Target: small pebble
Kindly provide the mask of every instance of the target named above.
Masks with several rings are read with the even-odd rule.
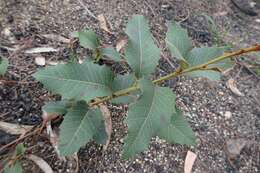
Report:
[[[36,57],[35,59],[35,63],[40,66],[44,66],[46,64],[45,59],[44,57]]]
[[[230,111],[226,111],[224,115],[226,119],[230,119],[232,117],[232,113]]]

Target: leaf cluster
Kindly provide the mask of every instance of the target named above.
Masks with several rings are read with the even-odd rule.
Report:
[[[126,33],[128,37],[128,42],[123,56],[112,47],[104,47],[95,33],[90,30],[85,30],[73,33],[74,37],[78,38],[81,46],[93,51],[93,56],[96,61],[103,57],[107,57],[114,61],[127,61],[133,72],[123,75],[114,74],[109,67],[104,65],[100,66],[94,62],[87,60],[80,64],[73,62],[45,68],[40,70],[33,75],[43,86],[54,94],[58,94],[62,96],[62,101],[48,102],[42,109],[49,114],[58,114],[65,116],[60,128],[59,149],[61,155],[70,155],[78,151],[80,147],[93,140],[101,144],[105,143],[107,137],[102,113],[99,108],[92,105],[95,98],[103,99],[112,103],[117,103],[130,104],[128,115],[125,121],[128,127],[128,133],[124,141],[122,157],[126,159],[131,157],[147,148],[152,137],[158,136],[172,143],[195,145],[195,136],[189,125],[184,118],[181,111],[177,108],[175,103],[176,95],[170,88],[160,86],[150,79],[157,65],[160,58],[160,50],[154,42],[154,39],[150,31],[148,23],[143,16],[135,15],[128,23],[126,27]],[[165,41],[173,57],[177,58],[180,63],[180,71],[205,63],[223,54],[226,48],[213,47],[193,48],[191,40],[189,38],[186,30],[176,23],[169,23]],[[228,67],[227,62],[204,66],[198,70],[190,71],[187,75],[207,77],[211,79],[219,79],[220,75],[219,72]]]

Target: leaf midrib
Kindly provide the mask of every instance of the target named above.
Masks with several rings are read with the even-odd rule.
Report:
[[[49,79],[64,81],[69,82],[75,82],[82,83],[95,86],[105,87],[109,89],[110,89],[109,87],[104,84],[92,82],[85,81],[79,80],[70,79],[60,78],[52,77],[45,75],[38,75],[40,74],[36,75],[39,77],[43,77]]]
[[[89,120],[89,118],[87,117],[90,110],[88,110],[83,117],[80,122],[80,124],[78,128],[76,130],[73,136],[70,141],[66,146],[65,148],[67,149],[65,151],[70,149],[72,144],[73,143],[76,136],[78,137],[79,130],[81,129],[84,123],[85,118]]]
[[[140,26],[141,25],[140,22],[140,16],[138,19],[138,29],[139,33],[138,31],[139,38],[139,42],[140,56],[139,70],[139,74],[141,74],[142,61],[144,60],[142,60],[143,58],[142,44],[141,35],[142,37]]]
[[[140,128],[140,129],[137,134],[134,140],[130,146],[132,147],[135,143],[137,139],[140,134],[140,133],[144,127],[145,123],[146,125],[146,120],[147,122],[150,118],[150,114],[153,107],[155,100],[154,102],[155,98],[154,100],[155,96],[154,98],[155,92],[155,87],[153,90],[153,98],[148,114],[146,119],[145,117],[145,120],[141,127]]]

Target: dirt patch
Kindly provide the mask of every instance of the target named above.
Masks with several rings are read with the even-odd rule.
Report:
[[[230,0],[220,0],[216,3],[212,1],[178,0],[160,0],[156,1],[136,0],[123,1],[87,0],[82,1],[94,15],[104,14],[109,24],[112,35],[101,30],[96,19],[90,16],[83,7],[75,0],[54,1],[46,0],[1,0],[0,5],[0,55],[8,56],[11,65],[6,76],[7,80],[23,81],[23,83],[0,85],[0,114],[1,121],[5,121],[26,124],[39,124],[41,120],[41,107],[45,101],[54,99],[41,85],[35,82],[31,75],[39,66],[35,65],[34,58],[38,56],[44,57],[48,60],[59,61],[69,61],[69,49],[67,44],[49,40],[41,36],[45,34],[57,34],[69,38],[72,31],[80,30],[86,27],[95,30],[101,37],[104,43],[114,45],[120,37],[124,36],[124,30],[127,20],[134,14],[142,14],[148,18],[153,33],[159,45],[163,52],[163,56],[154,76],[160,77],[175,70],[176,64],[174,60],[170,63],[164,59],[170,57],[169,52],[165,49],[164,40],[167,21],[173,19],[180,22],[182,26],[187,28],[196,45],[211,45],[215,44],[224,45],[230,43],[237,47],[241,47],[257,43],[260,33],[259,16],[249,16],[238,10]],[[198,144],[195,148],[188,148],[184,146],[169,144],[162,140],[155,138],[151,141],[149,149],[132,159],[127,161],[120,159],[123,141],[127,129],[123,122],[127,112],[126,106],[109,106],[112,113],[113,129],[111,143],[104,153],[101,147],[93,143],[88,144],[78,152],[80,172],[183,172],[184,159],[188,150],[194,151],[198,156],[194,166],[194,172],[202,173],[207,172],[226,173],[241,172],[259,172],[259,164],[260,150],[259,146],[260,84],[256,77],[238,64],[228,75],[223,76],[220,82],[213,82],[203,79],[191,79],[183,77],[168,81],[162,85],[171,87],[178,94],[177,104],[184,112],[192,127],[196,133]],[[26,141],[27,146],[31,148],[30,152],[43,158],[49,163],[55,172],[73,172],[75,168],[74,160],[65,162],[57,156],[47,137],[44,134]],[[226,149],[226,140],[240,138],[250,141],[237,157],[230,159]],[[44,46],[46,45],[59,49],[59,52],[34,55],[25,54],[22,46],[31,47]],[[245,95],[241,97],[237,96],[226,87],[226,82],[231,77],[235,79],[239,90]],[[40,172],[39,168],[25,159],[22,164],[26,172]],[[213,33],[204,14],[212,16],[215,20],[218,33]],[[1,146],[9,142],[15,138],[1,132]],[[21,49],[14,54],[2,47],[13,47],[17,44]],[[82,57],[89,53],[77,48]],[[2,152],[2,159],[6,156]],[[227,112],[232,115],[227,117]]]

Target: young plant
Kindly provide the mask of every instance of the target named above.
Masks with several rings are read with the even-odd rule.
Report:
[[[49,114],[59,114],[64,115],[64,119],[60,127],[59,150],[61,155],[70,155],[78,151],[80,147],[93,140],[101,144],[105,144],[107,135],[103,117],[98,105],[105,102],[130,104],[129,107],[128,115],[125,121],[128,127],[128,133],[124,141],[123,152],[122,157],[126,159],[131,157],[145,150],[148,146],[149,142],[153,136],[158,136],[172,143],[191,145],[196,145],[195,136],[189,125],[184,118],[181,111],[177,108],[175,103],[176,95],[169,87],[161,87],[159,84],[164,81],[183,74],[196,77],[198,76],[216,80],[220,78],[220,72],[230,67],[232,64],[229,57],[248,52],[260,50],[260,45],[251,48],[240,50],[236,52],[224,54],[225,47],[212,47],[194,48],[191,41],[188,36],[187,31],[182,28],[176,23],[170,23],[168,31],[166,35],[166,43],[173,57],[178,59],[180,66],[177,71],[152,81],[150,78],[156,66],[160,57],[160,50],[154,43],[154,39],[150,33],[148,23],[143,16],[135,15],[128,23],[126,27],[126,33],[128,37],[128,42],[123,56],[134,72],[123,75],[114,74],[109,67],[86,60],[81,64],[73,62],[45,68],[40,70],[34,74],[34,77],[43,84],[51,93],[62,95],[62,101],[48,102],[42,109]],[[105,55],[115,61],[122,61],[121,55],[112,47],[102,47],[101,42],[93,31],[87,30],[74,33],[74,36],[78,38],[81,46],[93,51],[94,59],[97,61]]]
[[[0,56],[0,76],[5,74],[7,70],[8,64],[8,59]]]

